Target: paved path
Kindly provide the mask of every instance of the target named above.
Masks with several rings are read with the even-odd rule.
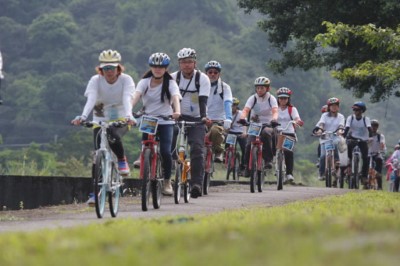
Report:
[[[189,204],[183,202],[178,205],[174,203],[173,197],[163,197],[161,208],[156,210],[151,208],[146,212],[141,211],[140,197],[126,197],[122,198],[120,210],[117,218],[112,218],[107,210],[103,219],[97,219],[94,209],[87,207],[84,203],[49,207],[31,210],[9,211],[0,211],[0,233],[10,231],[30,231],[48,228],[68,227],[108,221],[112,219],[135,218],[156,218],[166,216],[187,216],[197,214],[209,214],[225,210],[242,208],[256,206],[271,207],[299,200],[305,200],[313,198],[346,193],[350,190],[345,189],[287,186],[281,191],[276,191],[276,186],[270,185],[265,187],[263,193],[249,193],[249,185],[228,185],[224,186],[210,187],[210,194],[196,199],[191,199]]]

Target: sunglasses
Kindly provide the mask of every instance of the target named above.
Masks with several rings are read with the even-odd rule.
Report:
[[[355,108],[353,108],[353,111],[361,111],[361,109]]]
[[[208,71],[207,74],[211,75],[215,74],[213,75],[216,75],[220,73],[217,71]]]
[[[110,71],[111,70],[112,71],[116,69],[118,67],[114,66],[105,66],[101,69],[104,71]]]

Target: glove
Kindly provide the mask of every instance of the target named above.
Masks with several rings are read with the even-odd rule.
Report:
[[[239,119],[237,122],[237,123],[242,125],[246,125],[247,123],[246,119]]]
[[[270,122],[270,123],[272,127],[273,128],[274,128],[280,125],[279,124],[277,121],[273,120]]]
[[[315,127],[312,132],[314,134],[315,134],[320,130],[322,129],[319,127]]]
[[[230,119],[226,119],[225,121],[224,119],[224,124],[223,125],[224,129],[229,129],[231,126],[232,121]]]
[[[300,126],[300,127],[304,125],[304,121],[300,120],[299,120],[295,123],[298,123],[296,124]]]

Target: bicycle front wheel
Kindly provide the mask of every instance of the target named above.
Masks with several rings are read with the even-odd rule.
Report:
[[[277,156],[277,190],[282,190],[283,188],[283,180],[284,176],[283,167],[283,153],[280,151],[278,151]]]
[[[229,180],[230,178],[230,174],[233,172],[234,168],[233,163],[234,165],[234,161],[232,160],[233,154],[231,150],[228,150],[226,156],[226,166],[227,170],[226,175],[226,180]],[[234,177],[233,178],[234,180]]]
[[[261,162],[261,166],[260,169],[262,170],[257,170],[257,186],[258,192],[262,192],[265,180],[265,173],[266,175],[264,168],[264,161],[262,158]]]
[[[358,189],[359,187],[359,164],[360,158],[357,156],[359,155],[354,155],[353,158],[353,163],[352,167],[353,169],[351,179],[351,184],[350,188],[353,189]]]
[[[159,153],[157,159],[156,174],[156,178],[155,180],[151,180],[151,185],[152,197],[153,205],[154,209],[159,209],[161,205],[162,192],[162,188],[163,172],[161,158],[160,154]]]
[[[256,147],[255,146],[252,150],[251,156],[252,156],[251,164],[251,168],[250,185],[250,192],[254,194],[258,178],[257,164],[258,148]]]
[[[241,160],[240,153],[237,152],[234,159],[233,174],[233,180],[237,180],[238,182],[239,178],[239,172],[240,164]]]
[[[184,183],[183,184],[184,199],[185,203],[189,203],[190,197],[191,195],[190,190],[191,192],[190,175],[190,169],[186,174],[186,179]]]
[[[119,201],[121,192],[122,178],[119,174],[116,167],[118,167],[113,163],[111,167],[111,177],[110,190],[108,193],[110,212],[112,217],[116,217],[118,213],[119,207]]]
[[[174,198],[175,204],[179,204],[182,193],[182,185],[183,187],[182,178],[182,164],[177,162],[176,165],[175,175],[174,188]]]
[[[94,174],[94,187],[95,205],[96,213],[98,218],[102,218],[104,214],[105,205],[107,192],[107,181],[108,179],[107,174],[108,168],[107,164],[106,153],[102,151],[99,151],[96,157],[95,169]]]
[[[142,187],[142,193],[141,198],[142,210],[147,212],[149,203],[150,195],[150,183],[151,167],[150,163],[151,159],[151,150],[149,149],[145,149],[144,154],[143,170]]]
[[[327,155],[326,156],[326,162],[325,179],[326,187],[331,187],[332,185],[332,173],[334,165],[333,164],[333,151],[329,151]]]

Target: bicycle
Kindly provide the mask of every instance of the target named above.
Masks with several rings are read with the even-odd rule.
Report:
[[[188,127],[197,125],[203,122],[198,122],[178,121],[177,124],[179,129],[178,138],[179,142],[178,154],[178,158],[176,162],[175,172],[174,189],[174,200],[175,204],[179,204],[182,195],[185,203],[189,203],[191,186],[190,183],[190,174],[191,168],[190,161],[187,155],[188,145],[186,128]]]
[[[276,147],[276,163],[277,185],[277,190],[282,190],[283,188],[283,182],[286,171],[285,159],[284,154],[284,150],[293,151],[295,143],[297,142],[297,136],[294,137],[286,135],[283,132],[289,128],[289,126],[293,126],[298,124],[293,120],[291,120],[286,126],[285,128],[278,127],[277,126],[275,135],[277,144]]]
[[[337,176],[336,171],[334,154],[336,147],[334,143],[334,139],[337,135],[337,131],[341,129],[340,128],[336,130],[332,132],[333,131],[324,131],[320,134],[312,134],[312,136],[320,137],[323,141],[321,144],[322,147],[322,144],[325,150],[325,169],[324,173],[325,177],[325,183],[326,187],[332,187],[333,183],[332,180],[333,175]]]
[[[263,144],[260,138],[261,131],[265,127],[272,127],[270,123],[264,123],[246,122],[242,125],[248,126],[248,130],[247,134],[256,138],[251,142],[249,162],[248,163],[248,168],[250,171],[250,192],[254,193],[257,186],[258,193],[263,191],[263,187],[265,180],[265,174],[264,161],[262,155],[262,148]]]
[[[101,128],[99,132],[100,136],[100,148],[95,151],[94,160],[95,165],[94,170],[93,182],[96,214],[98,218],[102,218],[104,214],[106,199],[108,197],[109,208],[112,217],[116,217],[119,209],[119,201],[121,194],[120,188],[123,184],[122,177],[118,169],[118,161],[115,155],[111,150],[108,140],[109,138],[108,129],[112,127],[123,127],[127,125],[126,123],[121,121],[113,122],[104,122],[86,121],[81,123],[81,125],[90,128],[94,126],[98,126]]]
[[[147,212],[150,199],[150,193],[152,197],[153,209],[159,209],[161,205],[163,178],[162,158],[160,152],[159,139],[157,135],[158,117],[165,119],[170,119],[169,117],[157,116],[141,115],[142,117],[141,122],[139,127],[139,131],[147,134],[148,138],[142,141],[142,147],[140,155],[140,178],[142,179],[141,200],[142,210]]]
[[[377,171],[375,170],[375,166],[374,157],[378,156],[378,153],[372,153],[368,155],[369,165],[367,180],[367,189],[371,189],[376,190],[378,189],[378,184],[376,176],[377,175]]]
[[[239,180],[239,169],[241,160],[241,156],[239,152],[238,150],[237,152],[237,137],[242,133],[233,134],[235,133],[228,133],[226,137],[226,144],[228,145],[226,149],[225,156],[225,166],[227,170],[226,176],[226,180],[229,180],[230,176],[231,172],[232,174],[232,179],[235,180]]]
[[[362,162],[362,154],[359,145],[360,142],[363,142],[363,140],[356,138],[351,138],[347,139],[347,145],[355,144],[355,145],[352,151],[352,157],[350,161],[351,168],[349,173],[348,171],[349,179],[349,189],[359,189],[360,181],[360,171],[361,167],[360,165]]]

